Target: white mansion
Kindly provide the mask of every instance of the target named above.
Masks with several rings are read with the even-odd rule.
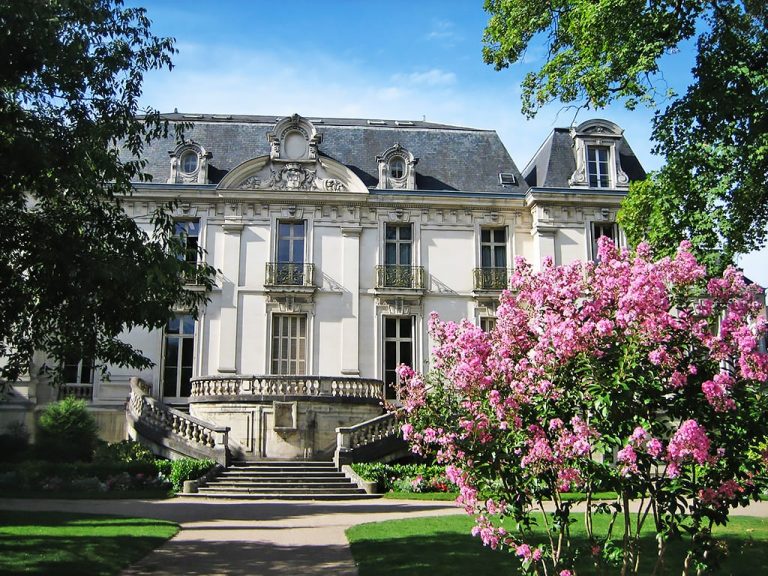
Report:
[[[605,235],[622,242],[614,217],[631,181],[645,174],[618,126],[606,120],[589,120],[575,127],[554,130],[521,172],[494,131],[455,127],[425,122],[288,117],[195,115],[168,114],[170,122],[195,122],[184,144],[157,140],[146,153],[153,183],[136,183],[134,195],[123,202],[130,215],[147,226],[154,207],[178,197],[177,226],[193,254],[199,244],[219,274],[210,302],[197,320],[181,311],[164,331],[133,331],[124,337],[156,362],[153,369],[138,373],[112,367],[109,380],[100,380],[88,361],[66,366],[67,385],[57,392],[33,372],[0,407],[0,427],[13,420],[30,422],[36,408],[65,393],[88,399],[108,439],[122,438],[126,433],[125,403],[134,388],[129,405],[128,429],[143,414],[154,413],[155,423],[187,418],[212,447],[228,426],[228,449],[248,458],[329,456],[337,447],[336,427],[351,427],[382,414],[381,397],[395,398],[395,368],[402,362],[424,369],[429,361],[428,315],[435,310],[444,319],[468,318],[482,326],[490,325],[514,258],[520,255],[537,264],[549,256],[558,264],[594,256],[597,237]]]

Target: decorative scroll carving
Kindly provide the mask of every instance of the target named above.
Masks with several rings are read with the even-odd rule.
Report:
[[[325,179],[323,182],[324,189],[327,191],[346,191],[346,187],[342,181],[335,179]]]

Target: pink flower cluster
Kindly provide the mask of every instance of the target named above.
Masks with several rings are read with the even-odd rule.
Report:
[[[716,462],[716,456],[710,454],[711,443],[703,426],[700,425],[693,419],[684,421],[670,439],[668,444],[666,458],[668,463],[667,473],[671,478],[679,475],[681,465],[689,460],[702,465]]]
[[[530,438],[526,441],[526,449],[520,463],[522,468],[528,469],[529,473],[534,476],[545,472],[552,471],[556,474],[558,481],[558,490],[563,492],[578,486],[582,483],[581,475],[577,467],[580,459],[589,458],[591,451],[591,442],[600,435],[577,416],[571,419],[570,428],[559,419],[550,420],[547,431],[537,424],[531,424],[528,429]]]
[[[703,382],[701,386],[707,400],[716,412],[724,412],[736,409],[736,403],[730,395],[730,393],[735,384],[735,379],[729,374],[721,371],[710,380]]]
[[[659,439],[654,437],[644,428],[640,426],[635,428],[626,446],[617,453],[617,461],[623,464],[621,471],[622,475],[638,474],[640,471],[638,467],[638,453],[644,453],[654,459],[659,458],[664,451],[663,443]]]

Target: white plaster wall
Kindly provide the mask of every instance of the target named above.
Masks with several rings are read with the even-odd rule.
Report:
[[[556,238],[556,265],[568,264],[578,260],[582,261],[586,259],[586,248],[584,230],[583,228],[563,228],[559,229]]]
[[[478,266],[476,254],[476,245],[474,237],[474,228],[454,229],[444,228],[432,229],[421,226],[421,242],[422,260],[427,276],[427,289],[433,292],[457,296],[461,294],[466,296],[473,289],[473,268]]]
[[[241,336],[240,341],[240,361],[239,372],[245,374],[265,374],[269,372],[266,362],[269,341],[269,337],[267,333],[267,324],[265,312],[266,308],[266,299],[263,294],[247,293],[241,293],[239,303],[240,319],[239,323]]]
[[[273,260],[270,256],[270,232],[268,227],[261,225],[246,225],[241,232],[240,273],[240,286],[253,287],[259,287],[263,286],[265,278],[266,263]]]

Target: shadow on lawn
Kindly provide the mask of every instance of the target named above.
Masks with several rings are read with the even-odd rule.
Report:
[[[22,539],[5,536],[0,537],[0,573],[4,576],[28,575],[85,576],[107,574],[114,574],[123,568],[138,560],[167,540],[161,537],[128,536],[120,537],[100,537],[91,535],[87,537],[29,536]],[[56,550],[56,553],[41,555],[41,550]]]
[[[501,574],[519,574],[520,561],[507,551],[494,551],[482,546],[479,540],[467,534],[446,533],[360,541],[351,544],[352,552],[359,569],[359,576],[462,576],[469,574],[476,576],[497,576]],[[717,574],[736,576],[754,576],[768,573],[768,542],[761,540],[752,540],[749,533],[738,536],[729,536],[722,538],[727,547],[727,557]],[[684,552],[682,542],[670,543],[666,558],[666,569],[660,574],[677,576],[682,571]],[[656,543],[652,537],[645,537],[642,543],[642,554],[645,560],[641,564],[640,574],[651,574],[655,560]],[[580,575],[594,574],[594,569],[590,558],[583,558],[576,566]],[[619,574],[620,568],[605,567],[605,574]],[[577,540],[578,544],[584,546],[586,542]]]

